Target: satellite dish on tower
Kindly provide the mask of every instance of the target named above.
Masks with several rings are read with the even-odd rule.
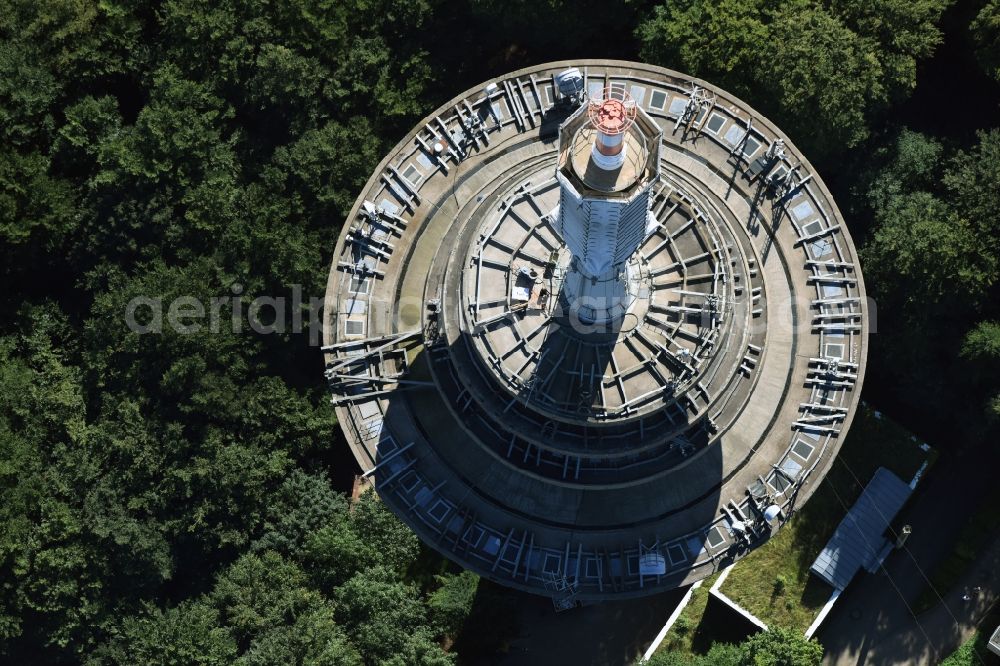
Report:
[[[779,517],[781,510],[779,506],[772,504],[765,509],[764,513],[764,517],[767,522],[771,523]]]
[[[578,68],[569,68],[555,75],[555,83],[560,95],[569,99],[578,100],[584,88],[584,77]]]

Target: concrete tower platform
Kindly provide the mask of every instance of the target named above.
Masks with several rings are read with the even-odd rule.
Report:
[[[421,122],[378,166],[345,223],[330,270],[324,316],[326,370],[340,424],[357,460],[386,503],[430,545],[460,564],[500,583],[554,598],[558,604],[650,594],[700,579],[765,542],[813,492],[836,454],[857,407],[867,348],[867,303],[856,251],[831,196],[809,164],[778,129],[738,99],[699,80],[654,66],[618,61],[573,61],[531,67],[467,91]],[[580,294],[570,256],[551,212],[559,208],[559,127],[586,101],[560,96],[554,76],[570,67],[579,67],[591,96],[609,88],[626,91],[662,132],[645,236],[607,292],[621,299],[621,312],[609,323],[587,326],[574,316],[566,294]],[[601,292],[595,279],[587,293]]]

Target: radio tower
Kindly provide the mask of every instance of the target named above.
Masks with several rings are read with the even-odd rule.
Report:
[[[789,138],[740,100],[702,80],[642,63],[592,60],[529,67],[461,93],[414,127],[373,172],[344,225],[332,260],[323,312],[325,370],[340,427],[367,484],[430,547],[493,582],[551,598],[558,611],[594,601],[631,598],[691,584],[766,542],[809,497],[831,467],[859,403],[867,355],[868,303],[856,250],[832,196]],[[767,220],[783,221],[767,233],[754,233]]]

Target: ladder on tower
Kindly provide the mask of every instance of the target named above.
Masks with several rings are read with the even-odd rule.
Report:
[[[573,609],[579,605],[577,598],[578,592],[578,584],[575,580],[571,581],[566,575],[550,572],[545,572],[543,581],[545,588],[550,593],[554,608],[556,612],[561,612]]]

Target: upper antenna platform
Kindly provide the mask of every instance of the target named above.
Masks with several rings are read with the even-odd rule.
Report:
[[[605,135],[617,135],[625,133],[634,122],[637,112],[637,106],[633,98],[626,91],[616,88],[608,87],[603,90],[601,99],[591,99],[588,108],[588,115],[594,128]]]

